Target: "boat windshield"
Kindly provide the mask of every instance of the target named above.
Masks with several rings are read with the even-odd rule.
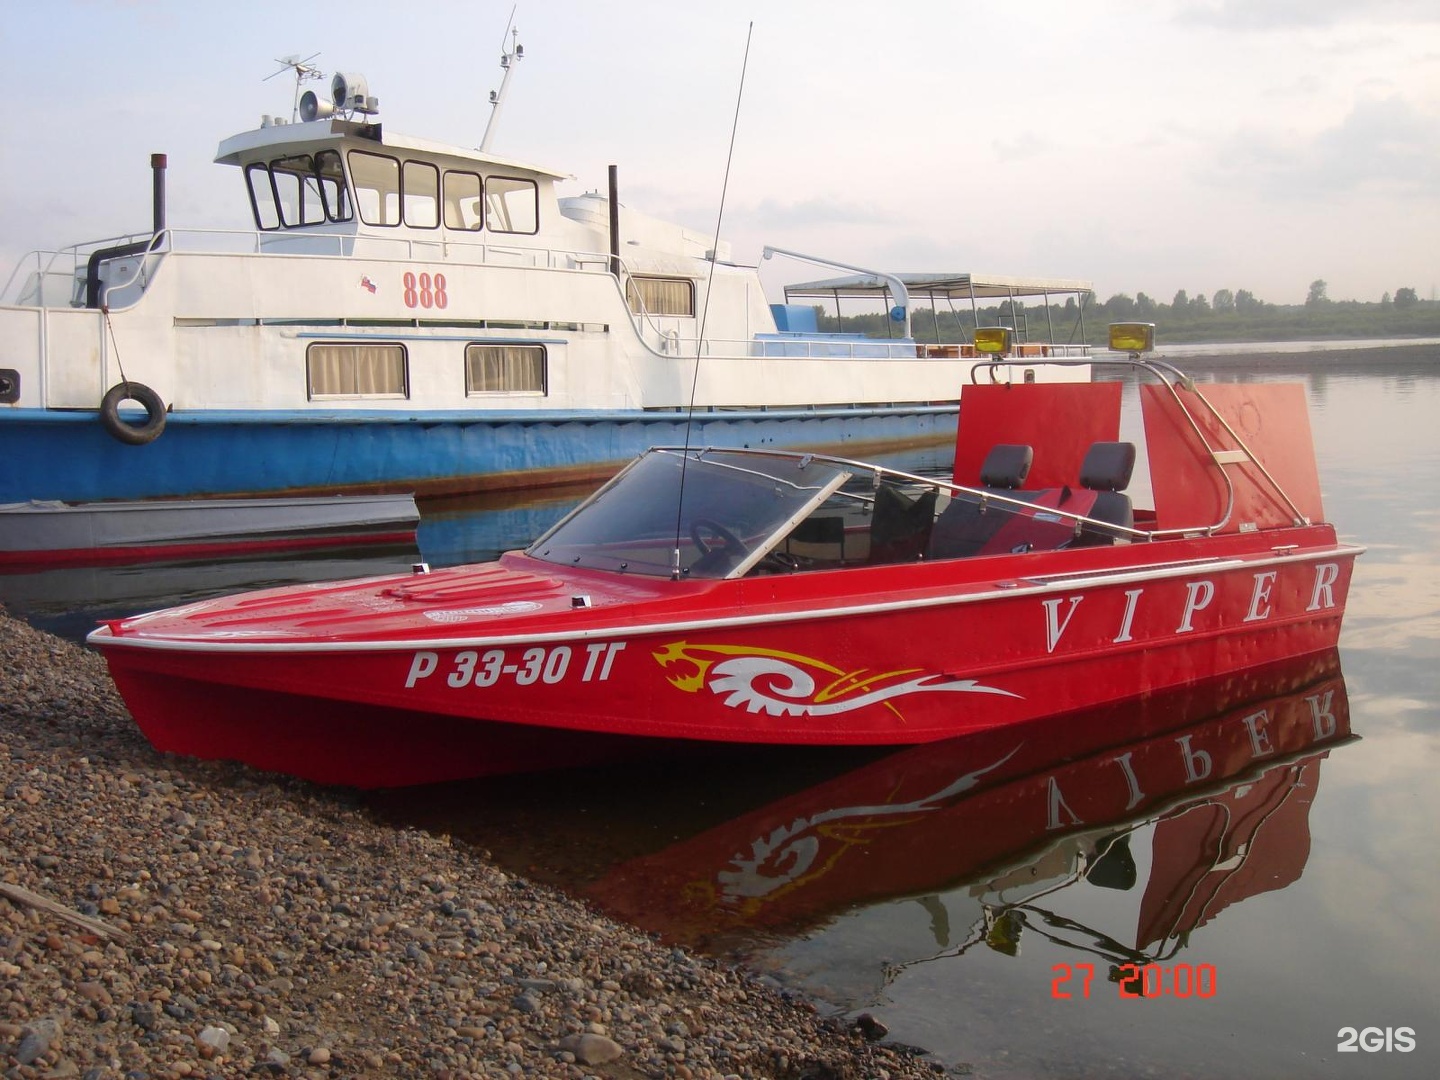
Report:
[[[789,529],[853,475],[839,463],[801,455],[784,456],[733,451],[656,449],[649,451],[526,550],[530,556],[549,562],[653,576],[671,576],[677,567],[683,577],[718,578],[741,575],[761,559],[788,533]]]

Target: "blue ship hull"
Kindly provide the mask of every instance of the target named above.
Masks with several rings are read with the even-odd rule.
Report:
[[[140,446],[122,445],[105,431],[95,413],[30,410],[0,411],[0,503],[38,499],[77,502],[185,497],[405,493],[424,497],[538,488],[596,481],[650,445],[716,445],[809,449],[877,461],[914,471],[948,469],[952,463],[958,405],[937,406],[695,413],[689,424],[681,412],[520,413],[252,412],[174,413],[156,441]]]

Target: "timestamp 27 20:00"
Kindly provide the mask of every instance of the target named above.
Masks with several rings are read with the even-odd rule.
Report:
[[[1180,963],[1172,965],[1125,963],[1111,968],[1110,980],[1116,982],[1119,998],[1126,999],[1173,997],[1179,999],[1207,999],[1215,997],[1219,989],[1215,965],[1207,963],[1195,965]],[[1054,999],[1089,999],[1096,966],[1091,963],[1059,963],[1052,966],[1051,995]]]

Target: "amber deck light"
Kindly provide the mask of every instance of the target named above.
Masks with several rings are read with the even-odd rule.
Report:
[[[1010,349],[1010,329],[1006,327],[977,327],[974,333],[974,346],[979,353],[990,355],[1002,355],[1008,353]]]
[[[1109,327],[1109,349],[1113,351],[1126,352],[1133,355],[1153,351],[1155,325],[1151,323],[1111,323]]]

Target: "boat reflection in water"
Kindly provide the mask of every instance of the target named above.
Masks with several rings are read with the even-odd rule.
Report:
[[[1072,951],[1076,970],[1090,964],[1099,985],[1107,974],[1127,994],[1159,990],[1157,973],[1143,968],[1175,958],[1192,932],[1247,897],[1284,888],[1299,878],[1309,853],[1309,811],[1328,750],[1351,739],[1347,698],[1335,652],[1134,702],[1122,708],[1046,720],[899,752],[769,804],[669,846],[621,863],[582,891],[612,913],[679,943],[748,960],[845,1009],[870,1005],[885,985],[913,965],[980,947],[1015,956],[1023,937],[1039,937]],[[1084,883],[1107,893],[1097,921],[1129,923],[1123,929],[1095,926],[1063,909],[1065,895]],[[868,919],[866,912],[918,900],[924,920]],[[1136,844],[1148,836],[1148,857]]]

